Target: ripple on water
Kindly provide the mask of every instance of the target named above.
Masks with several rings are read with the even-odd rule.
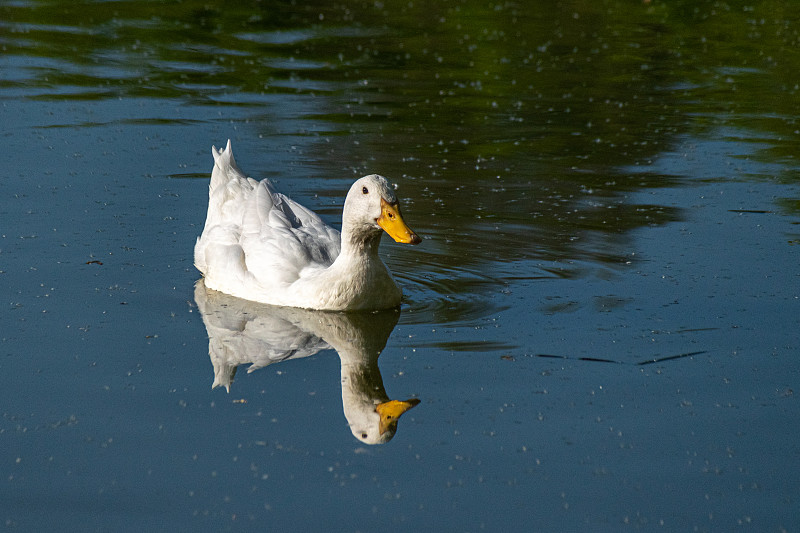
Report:
[[[495,298],[505,283],[480,271],[439,264],[428,260],[431,254],[426,254],[425,258],[420,258],[416,261],[410,260],[410,256],[403,256],[393,263],[394,275],[404,292],[403,309],[400,322],[404,324],[429,324],[452,325],[471,323],[501,311],[509,306],[498,303],[501,299]]]

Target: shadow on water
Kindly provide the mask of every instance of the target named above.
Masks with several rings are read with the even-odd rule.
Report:
[[[366,444],[381,444],[390,441],[396,433],[399,416],[419,403],[417,399],[391,400],[386,393],[378,364],[378,358],[398,320],[399,311],[395,310],[375,313],[335,313],[271,306],[239,299],[206,288],[202,279],[195,284],[195,300],[207,330],[209,341],[209,354],[214,370],[213,388],[222,387],[229,391],[238,367],[249,363],[248,373],[278,363],[310,356],[327,349],[334,349],[340,357],[343,411],[353,435]]]

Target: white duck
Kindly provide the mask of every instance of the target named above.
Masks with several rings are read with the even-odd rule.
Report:
[[[398,242],[416,244],[422,241],[403,221],[395,194],[384,177],[372,174],[359,179],[350,188],[344,204],[341,237],[340,232],[324,223],[318,215],[275,190],[268,180],[257,181],[246,177],[236,165],[229,140],[224,150],[212,149],[215,162],[209,187],[209,205],[204,229],[195,246],[195,264],[204,276],[205,285],[209,288],[248,300],[282,306],[339,311],[388,309],[399,305],[402,293],[377,253],[382,229]]]

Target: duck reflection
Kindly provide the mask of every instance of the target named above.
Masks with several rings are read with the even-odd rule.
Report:
[[[419,403],[418,399],[390,400],[385,390],[377,361],[399,317],[399,311],[393,310],[376,313],[335,313],[274,306],[243,300],[206,288],[201,278],[196,284],[195,299],[207,330],[209,341],[209,354],[214,370],[213,388],[223,386],[229,391],[238,366],[249,362],[248,373],[278,362],[310,356],[324,349],[333,348],[340,356],[343,411],[354,436],[366,444],[378,444],[388,442],[396,433],[399,416]]]

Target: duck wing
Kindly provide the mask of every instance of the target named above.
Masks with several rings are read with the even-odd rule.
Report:
[[[236,165],[229,140],[224,150],[212,149],[215,162],[209,186],[209,206],[204,229],[195,246],[195,264],[205,277],[206,285],[210,288],[244,298],[282,304],[290,286],[299,279],[315,271],[321,271],[330,266],[339,255],[341,247],[340,232],[325,223],[317,214],[276,190],[269,180],[257,181],[247,177]]]
[[[281,283],[291,283],[297,280],[305,269],[328,268],[340,253],[340,233],[328,225],[315,213],[281,193],[276,192],[268,180],[263,180],[256,186],[251,199],[247,204],[242,221],[241,243],[248,269],[264,284]]]

